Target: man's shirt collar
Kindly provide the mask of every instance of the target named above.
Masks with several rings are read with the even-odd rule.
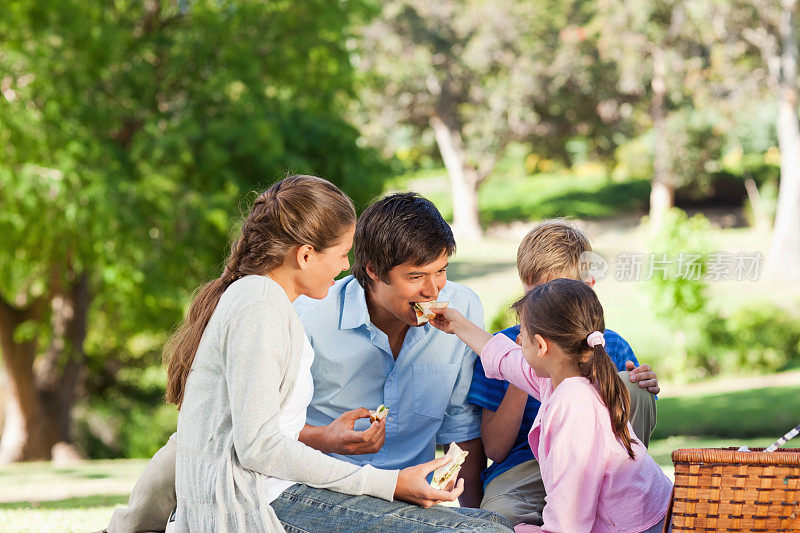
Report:
[[[339,325],[339,329],[355,329],[367,324],[369,321],[369,314],[366,301],[366,296],[365,291],[356,278],[352,277],[347,283],[343,295],[342,311]]]

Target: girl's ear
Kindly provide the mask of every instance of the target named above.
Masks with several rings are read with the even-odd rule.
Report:
[[[538,344],[538,348],[537,355],[538,357],[542,357],[548,353],[549,346],[548,345],[548,341],[544,339],[541,335],[535,333],[534,337]]]
[[[294,253],[299,268],[303,270],[307,269],[310,265],[312,255],[314,251],[313,247],[309,245],[302,245],[297,248],[295,255]]]

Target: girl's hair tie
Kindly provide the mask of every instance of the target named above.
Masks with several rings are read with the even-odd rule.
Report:
[[[587,336],[587,342],[589,347],[593,348],[598,345],[605,347],[605,339],[603,334],[599,331],[594,331]]]

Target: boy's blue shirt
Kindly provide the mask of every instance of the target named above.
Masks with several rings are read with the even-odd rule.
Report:
[[[502,462],[494,463],[481,473],[484,488],[497,476],[522,463],[534,459],[527,437],[541,404],[539,401],[529,396],[526,405],[520,429],[513,445],[507,456]],[[507,381],[487,378],[479,358],[475,364],[472,382],[467,398],[468,402],[493,411],[497,410],[504,397],[509,384]],[[617,368],[621,371],[625,370],[626,361],[632,361],[637,367],[639,364],[631,347],[619,334],[607,328],[604,333],[606,351]],[[516,325],[500,332],[515,341],[520,332],[520,326]]]

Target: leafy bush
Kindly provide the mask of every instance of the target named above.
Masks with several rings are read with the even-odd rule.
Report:
[[[650,243],[651,253],[648,271],[654,272],[647,281],[646,287],[652,298],[655,315],[673,330],[673,342],[663,347],[667,355],[665,373],[691,379],[698,378],[713,372],[699,347],[706,345],[705,332],[712,318],[708,303],[707,283],[704,279],[707,269],[707,259],[709,247],[707,240],[711,225],[702,214],[690,218],[681,210],[673,209],[666,213],[660,226],[651,230]],[[681,271],[681,257],[695,257],[696,272]],[[656,271],[655,261],[662,261],[663,270]]]
[[[707,295],[708,283],[705,279],[712,256],[708,252],[709,222],[700,214],[689,219],[682,211],[675,209],[669,212],[660,228],[652,236],[652,248],[658,248],[657,258],[663,256],[673,259],[691,253],[698,258],[697,276],[680,275],[680,261],[672,261],[663,276],[653,276],[647,284],[657,317],[669,325],[674,334],[674,341],[663,348],[669,357],[665,361],[664,374],[686,379],[697,379],[721,373],[768,372],[780,370],[800,361],[800,320],[784,309],[765,303],[756,305],[749,303],[744,307],[727,314],[714,309]]]
[[[703,358],[716,372],[725,373],[778,371],[796,362],[800,362],[800,321],[785,310],[771,304],[764,303],[737,310],[729,317],[721,317],[711,322],[706,330],[706,344],[703,348]]]

